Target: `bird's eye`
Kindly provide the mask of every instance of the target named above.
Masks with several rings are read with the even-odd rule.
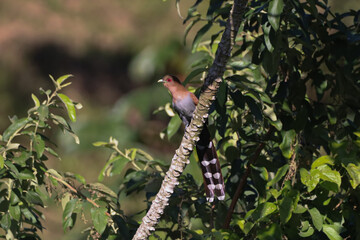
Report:
[[[166,79],[167,82],[171,82],[172,80],[169,78]]]

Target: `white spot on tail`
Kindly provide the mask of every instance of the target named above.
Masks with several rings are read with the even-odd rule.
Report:
[[[207,178],[211,178],[212,177],[212,173],[208,172],[207,172],[203,175]]]
[[[216,173],[214,175],[213,173],[213,177],[216,179],[219,179],[220,177],[220,173]]]
[[[221,196],[216,197],[219,198],[217,199],[221,201],[225,199],[225,195],[223,195]]]
[[[216,164],[217,160],[218,159],[214,158],[210,161],[210,164]]]
[[[218,184],[214,186],[216,187],[215,188],[220,190],[221,189],[223,188],[222,184]]]
[[[206,198],[208,202],[213,202],[214,201],[214,197],[208,197]]]
[[[214,184],[210,184],[206,186],[211,190],[214,190],[215,189],[215,185]]]
[[[212,148],[212,141],[210,141],[208,147],[208,148]]]
[[[207,167],[210,163],[211,162],[205,160],[201,161],[201,164],[206,167],[206,165]]]

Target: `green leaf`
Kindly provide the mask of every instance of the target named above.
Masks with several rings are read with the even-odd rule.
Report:
[[[275,240],[282,239],[282,234],[281,229],[279,225],[275,223],[273,223],[268,227],[262,228],[259,232],[257,236],[258,239],[261,240],[270,240],[274,239]]]
[[[4,166],[4,158],[1,154],[0,156],[0,168],[1,170]]]
[[[306,212],[307,208],[306,208],[303,206],[299,204],[298,203],[295,209],[294,208],[294,213],[297,214],[301,214],[305,212]]]
[[[267,23],[263,25],[262,26],[264,33],[264,38],[265,44],[267,48],[270,53],[274,51],[274,47],[271,42],[270,36],[271,26],[271,25]]]
[[[17,221],[21,220],[20,219],[21,214],[19,205],[15,205],[15,206],[10,205],[9,208],[9,210],[11,217]]]
[[[269,3],[268,14],[268,19],[271,25],[276,32],[279,28],[280,16],[283,10],[284,5],[283,0],[273,0]]]
[[[68,96],[64,95],[65,94],[58,93],[57,95],[65,105],[67,109],[69,118],[74,122],[76,121],[76,112],[75,107],[73,103]]]
[[[16,120],[4,131],[3,136],[3,141],[8,141],[10,137],[11,137],[15,134],[29,122],[30,122],[30,119],[26,118],[21,118],[23,119],[18,119]]]
[[[192,52],[194,53],[196,50],[203,36],[211,27],[212,26],[212,22],[210,22],[208,23],[199,30],[196,35],[192,44]]]
[[[310,213],[312,220],[313,224],[318,231],[322,231],[321,230],[323,226],[323,218],[318,209],[316,208],[311,208],[313,209],[309,209],[308,212]]]
[[[313,235],[314,231],[314,228],[310,226],[307,230],[299,232],[299,236],[304,237],[302,238],[308,237],[312,235]]]
[[[29,208],[21,208],[21,211],[22,213],[25,217],[26,218],[32,222],[30,223],[34,223],[33,224],[37,222],[37,218],[36,217]]]
[[[74,174],[76,179],[81,183],[84,184],[86,184],[85,178],[81,175],[79,174]]]
[[[334,159],[327,155],[323,156],[322,156],[317,159],[312,163],[311,168],[314,169],[318,167],[326,164],[330,165],[334,165]]]
[[[170,138],[177,132],[180,127],[182,122],[179,116],[178,115],[174,115],[176,116],[172,117],[168,125],[167,129],[167,133],[168,139],[172,139]]]
[[[241,230],[246,234],[248,234],[252,228],[253,228],[254,224],[250,222],[246,222],[245,220],[239,220],[237,223]]]
[[[225,104],[227,100],[227,85],[223,80],[220,84],[217,94],[217,98],[216,96],[218,102],[221,107],[225,106]]]
[[[324,224],[323,227],[323,231],[327,236],[330,240],[341,240],[345,238],[341,237],[334,227],[332,225]]]
[[[292,215],[293,206],[293,202],[291,197],[285,196],[280,205],[279,208],[280,215],[280,219],[281,223],[285,224],[286,223],[289,221]]]
[[[317,169],[311,169],[309,174],[309,172],[306,169],[302,168],[300,170],[301,182],[306,186],[307,186],[309,192],[313,191],[319,182],[320,178],[320,171]]]
[[[37,193],[33,191],[29,191],[26,193],[26,197],[27,201],[33,204],[34,204],[44,207],[44,206],[43,202],[38,193]]]
[[[39,107],[40,106],[40,102],[38,98],[35,96],[37,95],[31,94],[31,96],[35,104],[35,107]]]
[[[66,120],[62,117],[54,114],[50,114],[52,118],[56,124],[60,124],[66,128],[68,130],[70,130],[70,127]]]
[[[282,152],[282,154],[285,158],[290,159],[293,153],[292,145],[295,139],[296,134],[294,130],[290,130],[282,133],[283,137],[282,143],[279,146]]]
[[[66,80],[71,77],[73,77],[73,75],[71,74],[67,74],[69,75],[64,75],[60,77],[55,81],[60,85]]]
[[[40,105],[38,109],[39,119],[40,121],[44,121],[48,118],[49,112],[49,110],[47,106],[43,105],[41,105],[41,107]]]
[[[198,18],[194,20],[186,26],[184,33],[183,42],[185,46],[186,44],[186,39],[189,32],[196,23],[200,21],[200,18]]]
[[[267,187],[269,187],[273,185],[282,179],[282,178],[287,172],[289,168],[289,166],[290,165],[286,164],[285,165],[278,169],[278,170],[275,175],[273,179],[267,183]]]
[[[102,193],[114,198],[117,198],[117,194],[108,187],[101,183],[92,183],[88,185],[92,188],[91,189]]]
[[[198,75],[206,71],[206,68],[198,68],[194,70],[186,77],[186,78],[182,84],[185,86],[189,83],[191,79],[192,79]]]
[[[260,204],[255,210],[252,214],[252,218],[257,222],[261,220],[263,218],[269,215],[275,211],[276,211],[277,208],[275,204],[270,202],[267,202]]]
[[[244,97],[245,101],[247,104],[252,114],[257,121],[262,121],[263,117],[261,109],[258,105],[257,103],[252,96],[249,95]]]
[[[327,165],[323,165],[317,168],[320,172],[320,178],[323,180],[335,183],[336,185],[337,183],[338,188],[340,188],[341,182],[341,176],[339,172],[335,170],[333,170]]]
[[[93,146],[98,147],[100,147],[110,145],[108,142],[100,141],[96,141],[98,142],[94,142],[93,145]]]
[[[114,160],[113,164],[112,165],[111,174],[109,175],[113,176],[111,175],[121,174],[124,170],[127,163],[131,162],[130,160],[122,156],[117,156]]]
[[[36,152],[38,158],[40,158],[43,154],[45,147],[45,142],[43,141],[41,136],[37,134],[34,138],[33,141],[33,145]]]
[[[348,173],[350,177],[350,181],[351,185],[353,188],[354,190],[360,183],[360,166],[356,165],[352,163],[349,163],[345,168]]]
[[[34,179],[35,179],[35,178],[32,171],[28,169],[25,169],[20,172],[18,174],[19,179],[25,180]]]
[[[106,215],[106,208],[102,208],[92,208],[91,211],[91,215],[94,226],[100,235],[101,234],[103,233],[106,227],[108,221],[108,217]]]
[[[11,219],[10,214],[6,214],[2,216],[0,223],[1,227],[5,230],[6,230],[10,229],[11,225]]]
[[[78,201],[77,199],[73,199],[69,201],[68,201],[63,212],[63,228],[65,232],[68,228],[71,229],[74,225],[76,219],[76,215],[74,212],[78,206]]]

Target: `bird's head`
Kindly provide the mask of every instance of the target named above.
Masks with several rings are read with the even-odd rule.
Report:
[[[165,75],[162,79],[158,80],[159,83],[163,83],[164,86],[169,89],[174,88],[175,88],[180,85],[181,85],[181,84],[180,80],[176,77],[171,75]]]

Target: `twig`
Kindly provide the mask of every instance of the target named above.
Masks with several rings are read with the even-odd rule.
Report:
[[[98,208],[100,208],[100,207],[96,202],[82,194],[82,193],[78,191],[72,186],[68,183],[62,179],[50,174],[46,172],[45,174],[47,177],[51,177],[55,179],[59,182],[60,182],[71,191],[80,196],[84,199],[90,203],[94,206]],[[107,211],[106,214],[108,217],[112,217],[111,216]]]
[[[226,217],[225,222],[223,227],[224,229],[228,229],[229,228],[232,217],[233,212],[235,208],[237,202],[240,196],[243,192],[246,181],[251,171],[251,165],[256,162],[261,152],[265,146],[265,142],[262,142],[256,149],[254,154],[250,160],[249,160],[247,165],[246,170],[239,182],[238,186],[234,195]],[[271,134],[273,129],[271,128],[270,128],[267,133],[265,137],[265,140],[267,140]]]
[[[293,186],[295,182],[294,180],[296,175],[297,169],[298,165],[297,167],[296,156],[296,152],[294,152],[291,158],[290,164],[289,166],[289,170],[284,179],[281,187],[282,189],[285,183],[285,182],[291,179],[292,179],[292,186]],[[293,150],[293,145],[292,148]]]

